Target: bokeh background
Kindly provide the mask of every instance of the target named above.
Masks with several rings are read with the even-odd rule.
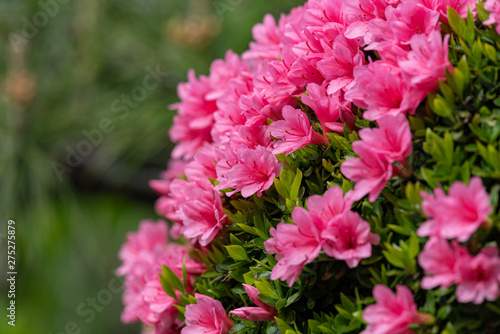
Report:
[[[176,85],[186,79],[188,69],[194,68],[198,74],[207,74],[211,61],[222,57],[229,48],[240,54],[246,49],[251,38],[251,29],[267,12],[277,16],[304,2],[296,0],[0,0],[0,296],[0,329],[0,333],[94,333],[140,333],[139,325],[124,325],[119,321],[122,305],[114,270],[119,264],[117,253],[128,231],[136,230],[140,219],[157,219],[154,209],[155,196],[146,184],[165,168],[172,145],[167,134],[174,113],[167,106],[177,101]],[[8,219],[15,219],[17,240],[16,327],[7,326],[6,237]],[[143,84],[148,72],[157,69],[167,74]]]

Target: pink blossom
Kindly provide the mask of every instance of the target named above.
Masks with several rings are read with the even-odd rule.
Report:
[[[211,65],[209,78],[210,82],[211,92],[206,96],[207,100],[216,100],[223,95],[230,80],[241,75],[242,72],[246,72],[249,70],[246,62],[240,60],[239,56],[230,50],[228,50],[225,55],[225,59],[216,59]]]
[[[347,29],[344,35],[346,38],[359,40],[359,44],[362,45],[366,43],[366,39],[371,37],[367,34],[368,28],[368,22],[376,18],[385,19],[385,11],[390,1],[380,0],[354,0],[352,1],[343,1],[343,8],[345,20],[347,24]]]
[[[403,114],[397,115],[385,115],[377,120],[378,128],[364,128],[359,131],[359,136],[362,140],[358,145],[363,145],[366,149],[384,156],[391,162],[396,161],[404,163],[412,151],[412,136],[407,118]]]
[[[368,198],[370,202],[374,202],[380,194],[388,181],[393,175],[393,171],[394,169],[389,160],[383,155],[379,154],[360,142],[357,141],[353,143],[353,149],[361,158],[350,158],[343,162],[340,168],[343,175],[350,180],[357,183],[356,184],[351,197],[355,200],[359,200],[367,194],[369,194]]]
[[[281,43],[280,32],[275,20],[271,14],[266,14],[262,24],[256,24],[252,30],[252,35],[255,41],[250,43],[250,48],[248,51],[244,52],[242,58],[248,60],[252,60],[261,61],[265,59],[271,60],[280,58],[280,47]]]
[[[270,188],[274,182],[274,177],[279,176],[281,165],[273,154],[263,146],[259,146],[254,149],[244,148],[238,149],[236,153],[226,152],[226,156],[230,158],[221,161],[221,167],[217,166],[218,179],[220,182],[214,189],[222,190],[228,188],[232,188],[235,190],[227,194],[230,196],[236,192],[241,192],[243,197],[249,197],[256,193],[258,196],[262,196],[262,192]]]
[[[273,307],[261,301],[258,297],[259,293],[258,289],[246,284],[242,284],[249,297],[258,307],[244,307],[236,309],[230,312],[232,314],[245,320],[254,321],[273,321],[275,316],[278,316],[278,313],[275,307]]]
[[[121,248],[119,252],[119,257],[123,263],[115,272],[119,275],[140,274],[141,270],[136,270],[135,266],[138,261],[147,261],[151,263],[158,252],[166,248],[168,237],[168,226],[165,221],[160,221],[156,222],[149,220],[145,220],[140,223],[138,232],[131,232],[127,234],[127,240]]]
[[[432,316],[419,313],[411,291],[408,287],[400,285],[396,286],[397,294],[395,294],[386,286],[378,284],[373,290],[373,295],[377,302],[375,305],[370,305],[363,311],[363,318],[368,324],[367,328],[361,334],[414,334],[413,330],[408,329],[409,324],[422,324],[429,320]]]
[[[171,106],[172,109],[178,109],[178,115],[174,117],[174,123],[169,132],[170,136],[173,141],[178,143],[172,153],[173,158],[181,158],[190,159],[205,142],[211,142],[210,132],[213,124],[213,115],[217,108],[215,101],[210,101],[207,96],[211,93],[210,79],[205,76],[200,76],[198,80],[193,70],[188,72],[188,83],[182,83],[178,85],[178,96],[182,101]]]
[[[276,229],[272,227],[270,231],[272,237],[264,242],[265,247],[267,252],[271,254],[277,253],[276,257],[278,264],[274,266],[271,276],[272,280],[280,279],[285,280],[291,287],[298,277],[304,265],[313,261],[318,255],[321,250],[323,243],[321,236],[321,232],[325,227],[323,220],[316,214],[308,211],[301,207],[295,207],[292,213],[292,219],[296,224],[279,223]]]
[[[327,92],[330,95],[334,94],[342,89],[348,90],[354,83],[353,70],[356,66],[361,65],[365,63],[363,52],[359,49],[358,44],[348,40],[340,34],[335,40],[331,48],[327,48],[324,54],[324,58],[317,63],[318,68],[323,76],[329,81]]]
[[[390,114],[394,115],[408,112],[412,114],[425,95],[421,92],[412,91],[411,88],[401,76],[400,69],[390,64],[379,61],[370,63],[366,66],[357,66],[354,70],[354,77],[356,81],[356,85],[345,94],[345,98],[351,101],[359,107],[368,109],[364,113],[363,117],[370,120],[376,120],[386,114]]]
[[[217,104],[218,110],[215,112],[214,117],[215,122],[211,131],[211,135],[214,141],[219,144],[227,142],[231,134],[247,122],[247,118],[240,105],[240,100],[242,97],[251,93],[253,88],[252,78],[249,74],[245,76],[241,76],[230,80],[227,84],[224,94],[217,99]]]
[[[481,304],[484,300],[495,301],[500,295],[500,259],[498,253],[498,248],[495,246],[490,246],[482,249],[480,253],[473,258],[466,261],[460,261],[458,265],[458,283],[456,291],[457,301],[461,303],[466,303],[471,302],[475,304]]]
[[[162,264],[167,266],[180,277],[182,276],[182,265],[185,260],[187,270],[186,285],[190,291],[194,283],[192,275],[199,275],[207,267],[190,259],[186,248],[180,245],[167,243],[168,228],[165,222],[154,223],[149,221],[143,221],[140,225],[138,232],[128,234],[126,243],[121,248],[119,255],[123,262],[122,266],[117,269],[117,274],[125,276],[123,300],[125,308],[122,314],[122,322],[133,322],[139,320],[149,326],[154,326],[156,333],[161,334],[174,333],[174,327],[178,326],[177,316],[178,312],[174,305],[176,303],[175,299],[167,295],[161,285],[158,275],[161,271]]]
[[[356,267],[362,259],[371,257],[372,244],[377,245],[381,238],[376,234],[370,232],[370,227],[369,223],[361,219],[358,213],[351,211],[347,211],[337,216],[328,223],[328,227],[321,234],[322,238],[327,240],[324,246],[326,254],[339,260],[344,260],[350,268]]]
[[[342,6],[343,0],[309,0],[306,5],[306,9],[302,17],[301,21],[304,27],[315,27],[319,28],[330,22],[343,23],[343,15]]]
[[[322,129],[324,133],[329,129],[325,123],[330,122],[336,122],[340,119],[339,108],[340,100],[338,95],[328,96],[324,87],[314,83],[307,84],[307,95],[302,95],[301,98],[302,102],[310,107],[316,114],[321,125]]]
[[[142,322],[148,325],[153,325],[162,322],[162,327],[168,328],[172,327],[177,317],[178,312],[174,305],[176,303],[175,299],[165,293],[159,279],[157,278],[153,278],[146,283],[142,292],[142,297],[145,303],[148,307],[147,311],[140,317]]]
[[[293,99],[293,95],[300,94],[301,89],[287,77],[290,70],[290,67],[296,59],[296,56],[289,50],[285,50],[289,53],[283,53],[280,60],[264,61],[264,67],[265,71],[260,75],[255,75],[257,79],[261,75],[262,80],[258,81],[254,80],[254,85],[259,89],[264,89],[265,93],[264,96],[272,106],[278,108],[290,104]]]
[[[429,9],[437,11],[440,13],[442,19],[446,22],[448,22],[447,15],[447,8],[450,7],[454,9],[462,18],[467,18],[468,8],[470,7],[474,16],[476,13],[476,9],[475,5],[477,1],[475,0],[413,0],[403,0],[403,2],[408,2],[417,3]]]
[[[227,334],[234,325],[234,322],[230,319],[221,303],[219,301],[204,295],[198,294],[196,292],[195,297],[198,304],[191,304],[186,306],[185,314],[186,327],[182,328],[181,334]]]
[[[432,289],[439,285],[442,290],[458,282],[459,278],[457,274],[457,268],[459,263],[464,260],[468,262],[471,258],[467,250],[454,241],[450,247],[449,243],[445,240],[440,238],[431,238],[426,244],[423,251],[418,255],[418,264],[425,270],[426,274],[431,274],[422,278],[421,285],[423,289]]]
[[[392,31],[396,40],[402,44],[406,45],[410,44],[410,41],[415,34],[422,34],[429,35],[439,27],[439,14],[438,12],[419,5],[413,2],[407,2],[399,5],[393,12],[394,17],[388,19]]]
[[[350,210],[352,206],[353,202],[350,191],[347,193],[345,197],[344,197],[342,189],[338,186],[334,185],[327,190],[323,195],[316,195],[310,196],[307,200],[307,206],[309,211],[314,213],[317,215],[326,223],[338,215]]]
[[[283,114],[284,120],[274,122],[269,125],[269,131],[272,136],[281,140],[277,142],[273,152],[274,154],[283,153],[283,152],[287,155],[308,145],[323,145],[328,146],[328,140],[313,130],[308,118],[306,114],[300,110],[286,105],[283,109]]]
[[[218,159],[218,157],[213,146],[205,144],[202,148],[198,153],[196,153],[192,161],[186,165],[185,170],[186,176],[190,182],[195,182],[199,184],[204,184],[209,183],[209,178],[216,179],[216,162]]]
[[[274,143],[269,133],[268,126],[255,123],[254,124],[242,126],[236,131],[231,134],[229,141],[227,144],[226,150],[230,149],[235,150],[244,147],[244,148],[255,149],[260,146],[270,150]],[[222,148],[222,144],[220,147]]]
[[[421,195],[423,198],[422,207],[425,213],[430,219],[423,223],[419,228],[417,232],[418,236],[435,236],[447,239],[456,239],[461,242],[467,241],[474,233],[485,221],[493,209],[489,202],[489,195],[483,186],[480,177],[473,177],[467,185],[459,181],[454,182],[450,188],[448,197],[441,188],[437,188],[433,194],[422,192]]]
[[[208,245],[216,236],[222,228],[228,221],[226,214],[222,211],[222,202],[219,193],[211,185],[203,187],[199,184],[190,182],[186,184],[184,191],[185,201],[179,204],[177,212],[178,217],[182,220],[183,225],[182,230],[183,235],[194,242],[198,242],[202,246]]]
[[[448,41],[450,36],[446,35],[443,42],[440,31],[436,30],[427,36],[423,34],[414,35],[411,39],[410,45],[412,50],[408,54],[407,59],[402,59],[397,63],[401,69],[403,78],[413,86],[422,90],[426,94],[435,90],[438,86],[438,81],[445,81],[446,68],[453,74],[453,68],[450,63],[448,57]]]
[[[500,34],[500,3],[496,0],[487,0],[484,4],[484,9],[490,12],[489,19],[483,22],[484,25],[488,25],[497,24],[496,29],[497,33]]]

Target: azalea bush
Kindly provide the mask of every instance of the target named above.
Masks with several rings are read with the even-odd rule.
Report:
[[[130,233],[119,254],[123,262],[117,272],[125,277],[123,322],[141,321],[147,333],[394,333],[497,333],[500,326],[500,259],[498,245],[500,226],[498,205],[500,186],[500,80],[500,2],[491,0],[485,2],[437,0],[312,0],[276,20],[269,14],[253,28],[254,43],[240,57],[229,50],[224,58],[213,62],[208,76],[188,74],[188,82],[178,85],[179,102],[170,135],[176,146],[167,170],[150,185],[159,195],[155,210],[169,221],[142,221],[137,232]]]

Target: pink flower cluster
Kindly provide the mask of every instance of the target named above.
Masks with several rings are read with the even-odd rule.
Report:
[[[422,208],[424,212],[430,219],[423,223],[417,231],[418,235],[423,237],[428,236],[450,239],[456,239],[461,242],[467,241],[474,233],[486,220],[493,210],[492,206],[489,203],[489,195],[483,186],[480,177],[473,177],[467,186],[458,180],[451,185],[447,196],[441,188],[435,189],[434,194],[429,194],[422,191],[421,196],[423,197]]]
[[[487,0],[484,4],[484,9],[490,12],[490,14],[488,20],[483,22],[483,24],[488,25],[497,24],[496,29],[497,33],[500,34],[500,3],[496,0]]]
[[[377,302],[375,305],[371,305],[366,308],[363,313],[363,318],[368,324],[367,328],[360,334],[414,334],[414,331],[407,327],[411,324],[422,324],[432,319],[432,315],[422,314],[417,311],[417,307],[414,301],[413,295],[408,287],[400,285],[396,286],[397,294],[395,294],[387,287],[383,285],[376,285],[372,292]]]
[[[480,304],[485,300],[493,301],[500,297],[500,262],[499,251],[496,246],[492,246],[484,247],[476,256],[472,256],[466,248],[460,245],[455,241],[450,245],[446,240],[438,238],[431,238],[427,243],[423,251],[420,253],[418,258],[420,266],[424,269],[429,276],[424,277],[421,284],[424,289],[431,289],[439,286],[443,289],[457,283],[456,293],[457,300],[462,303],[469,303]]]
[[[244,307],[236,309],[230,312],[232,314],[245,320],[254,321],[274,321],[275,316],[279,316],[278,315],[277,309],[265,303],[258,298],[259,293],[258,289],[247,284],[242,284],[248,296],[258,307]]]
[[[207,296],[199,294],[195,294],[197,304],[186,305],[185,316],[186,327],[182,328],[181,334],[227,334],[234,325],[234,322],[230,319],[221,303]]]
[[[358,200],[369,193],[369,201],[374,202],[381,192],[390,178],[401,173],[400,168],[392,164],[397,161],[401,166],[407,167],[406,158],[412,153],[412,138],[409,123],[404,115],[400,114],[398,115],[386,115],[380,118],[377,122],[379,127],[374,129],[366,128],[360,130],[359,135],[362,140],[354,142],[352,146],[355,153],[359,154],[359,158],[351,158],[345,161],[341,166],[341,171],[344,176],[356,183],[352,196],[354,200]]]
[[[405,0],[401,1],[355,0],[310,0],[304,6],[293,9],[289,15],[282,15],[277,23],[271,14],[253,28],[254,41],[241,57],[229,50],[224,58],[213,62],[208,76],[196,76],[193,71],[189,72],[188,81],[179,85],[178,92],[181,101],[171,107],[179,110],[169,134],[177,144],[172,154],[177,161],[171,164],[161,180],[152,182],[151,186],[161,196],[157,204],[158,213],[180,224],[173,231],[205,246],[215,237],[227,220],[221,209],[221,198],[239,193],[244,197],[260,196],[272,186],[274,177],[279,175],[281,165],[273,155],[281,153],[289,154],[308,145],[329,145],[326,135],[329,131],[342,133],[344,125],[356,131],[352,105],[365,109],[364,118],[377,121],[381,129],[402,125],[404,130],[386,132],[383,144],[374,147],[370,144],[376,134],[386,130],[362,130],[360,134],[366,144],[358,143],[353,146],[360,158],[350,159],[341,167],[345,176],[358,183],[354,192],[357,200],[369,193],[369,200],[375,200],[389,178],[400,172],[393,162],[403,162],[412,149],[407,145],[410,137],[403,119],[404,114],[413,112],[426,95],[437,87],[438,81],[444,79],[446,69],[453,70],[448,60],[448,37],[443,38],[439,30],[439,17],[446,19],[446,6],[451,6],[462,15],[466,15],[469,2]],[[320,123],[314,125],[303,109],[307,105]],[[381,59],[374,61],[365,55],[375,50]],[[190,189],[201,188],[196,193]]]
[[[353,201],[349,193],[344,197],[341,187],[333,186],[325,192],[323,196],[315,195],[310,197],[307,201],[308,210],[301,207],[295,207],[291,216],[295,224],[281,223],[270,231],[272,237],[264,243],[267,253],[276,254],[277,263],[272,270],[271,279],[278,279],[285,280],[289,286],[293,285],[302,271],[304,265],[313,261],[323,249],[326,254],[339,260],[344,260],[350,268],[356,267],[362,259],[370,257],[372,245],[377,245],[380,239],[378,235],[370,232],[370,227],[369,223],[361,219],[358,213],[350,211]]]
[[[165,293],[159,279],[159,274],[162,270],[162,264],[168,267],[181,278],[183,258],[186,258],[186,269],[188,273],[188,286],[191,287],[192,281],[192,275],[199,275],[205,270],[204,266],[190,259],[186,248],[177,244],[168,244],[168,226],[163,220],[156,223],[151,221],[142,221],[138,232],[128,234],[126,243],[122,247],[119,254],[122,264],[117,270],[117,274],[125,276],[123,300],[125,308],[122,314],[122,321],[128,323],[140,320],[143,324],[154,327],[153,334],[167,334],[180,333],[176,328],[182,323],[177,318],[178,311],[174,306],[176,300]]]
[[[486,300],[496,300],[500,295],[500,259],[497,246],[484,247],[477,256],[472,256],[466,248],[459,245],[457,241],[466,242],[486,220],[493,210],[489,202],[489,196],[483,186],[480,178],[474,176],[467,185],[458,181],[452,184],[447,196],[441,188],[437,188],[432,195],[422,192],[423,201],[422,205],[423,211],[430,219],[423,223],[417,231],[418,235],[431,237],[424,249],[419,256],[419,264],[430,275],[422,278],[422,287],[427,290],[439,286],[443,289],[457,283],[456,295],[458,301],[464,303],[471,302],[479,304]],[[456,239],[451,245],[444,239]]]

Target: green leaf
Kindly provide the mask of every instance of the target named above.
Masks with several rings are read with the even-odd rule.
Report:
[[[456,34],[470,44],[473,42],[474,36],[474,30],[472,30],[468,27],[466,22],[452,7],[448,6],[447,9],[447,15],[449,24]]]
[[[236,261],[244,261],[249,262],[251,261],[247,254],[246,249],[239,245],[228,245],[230,246],[225,246],[226,250],[227,250],[230,257]]]
[[[177,300],[178,300],[178,298],[176,294],[174,289],[171,286],[169,281],[161,274],[159,274],[161,284],[163,288],[163,289],[167,295]]]
[[[282,166],[279,179],[285,187],[286,188],[288,189],[291,185],[295,177],[295,173],[291,165],[286,161],[282,164]]]
[[[291,186],[290,195],[290,199],[294,202],[297,198],[301,184],[303,174],[302,173],[300,169],[298,169],[293,182]]]
[[[264,279],[260,279],[262,280],[257,280],[253,283],[255,283],[255,287],[259,290],[260,293],[269,298],[276,299],[278,301],[279,297],[268,281]]]
[[[171,269],[164,265],[162,265],[162,269],[163,275],[174,288],[179,291],[183,291],[183,287],[182,283],[180,279]]]
[[[409,240],[409,255],[411,258],[415,258],[419,253],[420,249],[418,238],[416,234],[414,233],[412,233]]]
[[[275,317],[276,322],[278,325],[279,329],[281,333],[285,333],[286,334],[287,331],[293,331],[293,328],[283,320],[281,318]]]
[[[290,194],[288,190],[278,178],[274,178],[274,184],[277,191],[279,195],[286,199],[290,198]]]
[[[234,234],[230,234],[230,241],[232,245],[238,245],[242,246],[242,244],[243,244],[241,240],[237,238]]]
[[[343,308],[349,312],[351,314],[355,312],[356,310],[356,308],[353,302],[347,297],[342,293],[341,294],[341,301]]]
[[[250,272],[248,272],[244,274],[243,275],[244,280],[246,284],[250,285],[254,285],[255,279],[255,274],[249,271]]]
[[[182,279],[183,287],[183,291],[186,292],[187,290],[187,276],[186,261],[186,257],[188,256],[184,256],[183,258],[182,267],[182,275],[183,281]]]
[[[328,133],[327,135],[329,139],[331,144],[334,148],[339,149],[345,151],[352,151],[352,149],[351,145],[347,139],[335,133]]]

